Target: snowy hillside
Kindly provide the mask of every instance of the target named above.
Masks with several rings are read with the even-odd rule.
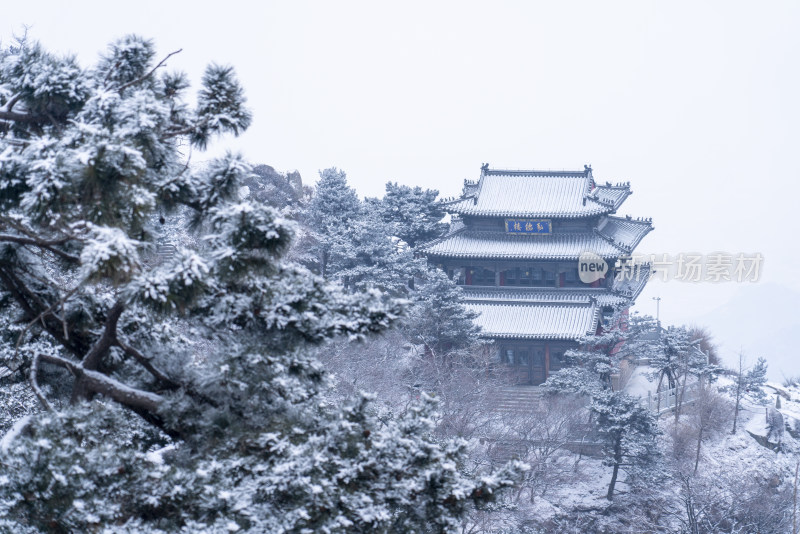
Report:
[[[514,521],[509,521],[508,532],[514,531],[510,524],[527,525],[531,532],[691,532],[694,524],[699,532],[792,532],[792,518],[784,506],[792,503],[800,451],[800,384],[787,387],[769,383],[764,391],[771,396],[769,406],[743,402],[736,433],[732,434],[731,397],[725,396],[728,409],[724,420],[703,439],[697,471],[694,471],[698,407],[687,406],[677,423],[672,412],[658,418],[662,434],[659,444],[663,462],[650,472],[638,473],[623,479],[614,502],[605,498],[612,471],[599,458],[588,456],[574,458],[573,475],[568,482],[554,487],[542,496],[518,501]],[[783,416],[782,437],[775,432],[771,435],[766,413],[772,409],[778,395],[782,406],[777,411]],[[637,372],[629,383],[632,392],[646,393],[648,382]],[[717,387],[727,385],[722,378]]]

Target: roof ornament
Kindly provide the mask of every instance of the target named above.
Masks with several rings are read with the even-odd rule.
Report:
[[[487,171],[488,173],[489,167],[489,163],[483,163],[481,166],[481,175],[485,175]]]

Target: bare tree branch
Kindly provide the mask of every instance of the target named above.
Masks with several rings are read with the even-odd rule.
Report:
[[[149,357],[148,358],[136,349],[117,338],[116,343],[125,353],[130,355],[148,371],[152,375],[157,379],[162,382],[168,387],[175,390],[181,386],[172,380],[164,373],[152,364]]]
[[[163,66],[170,57],[179,53],[182,52],[182,48],[178,50],[170,53],[156,65],[153,69],[143,76],[139,78],[125,84],[121,86],[117,91],[121,93],[126,89],[143,81],[150,77],[155,73],[157,69]]]
[[[20,92],[11,97],[7,103],[3,106],[5,109],[1,111],[11,112],[12,111],[15,104],[20,100],[23,95],[24,94]]]
[[[6,266],[0,266],[0,281],[6,289],[29,317],[35,317],[48,307],[38,296],[34,293]],[[75,339],[74,334],[72,339],[68,339],[63,336],[61,324],[55,325],[52,320],[48,320],[47,314],[42,317],[43,325],[46,331],[70,352],[77,357],[82,357],[85,351],[81,346],[81,342]]]
[[[54,411],[51,405],[47,400],[44,394],[41,390],[38,384],[38,374],[39,354],[33,356],[29,377],[30,386],[44,408],[49,411]]]
[[[20,333],[17,338],[15,349],[15,358],[18,354],[19,348],[25,335],[34,324],[41,320],[43,323],[43,327],[47,328],[43,320],[48,314],[52,315],[58,319],[63,325],[63,331],[65,339],[68,339],[68,334],[65,321],[63,317],[59,317],[52,313],[59,305],[62,309],[62,316],[63,314],[63,306],[66,300],[76,292],[79,286],[77,286],[71,290],[61,299],[50,306],[30,321]]]
[[[79,363],[54,355],[40,354],[41,360],[70,370],[77,378],[81,380],[88,391],[104,395],[130,408],[139,409],[155,414],[166,399],[160,395],[128,386],[108,376],[93,370],[87,370]]]
[[[66,260],[76,263],[80,263],[80,258],[76,256],[55,248],[54,245],[62,245],[70,240],[67,238],[52,240],[43,240],[8,234],[0,234],[0,242],[11,242],[26,245],[31,245],[51,252]]]
[[[88,370],[95,370],[98,366],[102,357],[116,341],[116,332],[118,321],[125,308],[124,304],[118,300],[109,310],[103,332],[100,337],[95,343],[83,359],[81,363],[82,367]]]
[[[9,121],[30,123],[39,122],[39,119],[34,115],[26,113],[20,113],[9,111],[0,111],[0,119]]]

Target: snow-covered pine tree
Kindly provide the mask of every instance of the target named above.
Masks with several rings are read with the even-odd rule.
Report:
[[[330,278],[338,280],[350,291],[363,291],[370,288],[377,288],[394,296],[407,297],[415,278],[427,269],[425,258],[417,258],[412,250],[398,242],[391,234],[391,229],[383,222],[372,203],[367,203],[362,206],[360,217],[350,220],[348,232],[337,232],[332,235],[327,271]]]
[[[316,259],[314,265],[309,265],[325,278],[330,276],[331,249],[339,242],[346,239],[352,228],[355,221],[362,217],[362,205],[355,191],[347,183],[346,173],[333,167],[320,171],[320,178],[316,185],[315,190],[304,220],[313,239],[310,249],[312,254]]]
[[[551,393],[570,393],[588,396],[590,400],[590,412],[594,418],[598,434],[602,440],[605,464],[613,468],[606,499],[612,501],[620,469],[635,470],[653,461],[656,454],[655,439],[659,432],[655,417],[645,408],[640,405],[639,400],[619,391],[612,391],[611,375],[618,369],[618,350],[629,334],[621,329],[619,317],[609,323],[615,326],[597,335],[587,336],[580,340],[579,349],[568,351],[565,355],[569,365],[550,376],[543,386]]]
[[[303,220],[308,236],[309,247],[313,261],[308,265],[318,270],[325,278],[338,281],[349,291],[362,291],[369,288],[376,288],[395,296],[407,296],[415,277],[425,270],[425,259],[416,258],[412,250],[395,235],[396,226],[382,219],[382,204],[374,198],[362,203],[352,188],[347,185],[346,174],[342,171],[333,168],[322,171],[314,195]]]
[[[412,341],[423,344],[431,353],[438,354],[462,351],[476,345],[479,341],[480,330],[474,321],[478,314],[467,309],[464,304],[463,290],[459,287],[440,269],[430,268],[419,282],[412,296],[412,305],[406,324]]]
[[[289,208],[296,211],[305,199],[305,192],[300,175],[297,171],[286,173],[280,173],[270,166],[262,164],[253,167],[251,176],[244,180],[244,185],[247,189],[247,193],[253,201],[267,204],[278,209]]]
[[[590,396],[612,387],[611,378],[613,373],[618,370],[619,364],[617,353],[621,345],[627,338],[627,333],[622,330],[617,325],[608,330],[596,335],[585,336],[578,341],[578,348],[569,350],[564,355],[567,365],[550,376],[543,386],[545,390],[553,392],[567,392]],[[616,319],[610,323],[616,325],[620,322]]]
[[[745,399],[758,404],[766,404],[767,400],[767,396],[763,387],[766,383],[767,363],[765,357],[759,357],[755,365],[748,369],[744,364],[744,355],[740,353],[738,369],[731,372],[733,379],[733,383],[721,389],[734,397],[734,418],[733,422],[732,433],[736,433],[738,418],[738,414],[741,408],[741,402]]]
[[[387,182],[385,195],[380,201],[379,207],[382,219],[387,223],[393,226],[393,234],[413,248],[420,244],[435,238],[442,234],[446,228],[445,224],[441,223],[445,213],[441,204],[437,199],[438,191],[419,187],[412,187],[391,182]]]
[[[696,351],[692,350],[691,333],[684,327],[677,327],[671,326],[665,329],[651,316],[634,317],[631,322],[629,350],[640,358],[649,360],[649,365],[653,368],[651,379],[658,381],[658,390],[665,386],[669,389],[676,389],[679,379],[688,369],[687,358]]]
[[[676,400],[674,414],[677,422],[689,387],[695,387],[700,382],[713,382],[723,369],[711,362],[710,352],[703,352],[700,347],[708,334],[699,335],[694,331],[684,326],[670,326],[665,329],[651,316],[641,316],[631,319],[626,351],[634,354],[640,359],[647,360],[652,370],[648,375],[648,380],[657,381],[657,390],[662,391],[666,389],[673,390]]]
[[[606,465],[612,466],[612,475],[606,497],[609,501],[613,499],[615,489],[620,468],[627,469],[639,469],[654,462],[657,456],[656,438],[659,434],[658,424],[654,415],[635,398],[625,393],[605,390],[592,396],[591,410],[596,416],[599,435],[602,439]]]
[[[470,503],[490,500],[496,490],[511,483],[514,467],[473,480],[459,472],[464,446],[458,442],[436,443],[431,436],[432,401],[424,397],[397,419],[376,421],[366,397],[344,406],[324,403],[326,375],[306,349],[338,335],[358,338],[387,329],[402,310],[375,292],[346,296],[303,268],[282,260],[295,226],[269,207],[240,199],[239,191],[251,167],[230,154],[194,172],[180,154],[185,142],[202,150],[216,134],[242,132],[250,122],[242,91],[230,67],[211,66],[206,71],[194,110],[185,103],[186,77],[163,71],[150,41],[130,35],[112,44],[97,65],[83,70],[73,58],[51,54],[33,42],[0,52],[0,314],[19,333],[14,341],[3,338],[1,360],[8,373],[24,377],[42,407],[27,405],[0,443],[0,530],[14,532],[84,532],[111,529],[117,532],[451,532]],[[180,247],[171,260],[155,262],[152,253],[159,231],[159,216],[183,207],[192,213],[189,222],[204,246],[194,250]]]

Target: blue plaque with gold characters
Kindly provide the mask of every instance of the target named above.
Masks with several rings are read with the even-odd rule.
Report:
[[[548,235],[552,233],[552,224],[550,219],[506,219],[505,222],[506,232],[510,234],[521,234],[528,235],[532,234],[537,235]]]

